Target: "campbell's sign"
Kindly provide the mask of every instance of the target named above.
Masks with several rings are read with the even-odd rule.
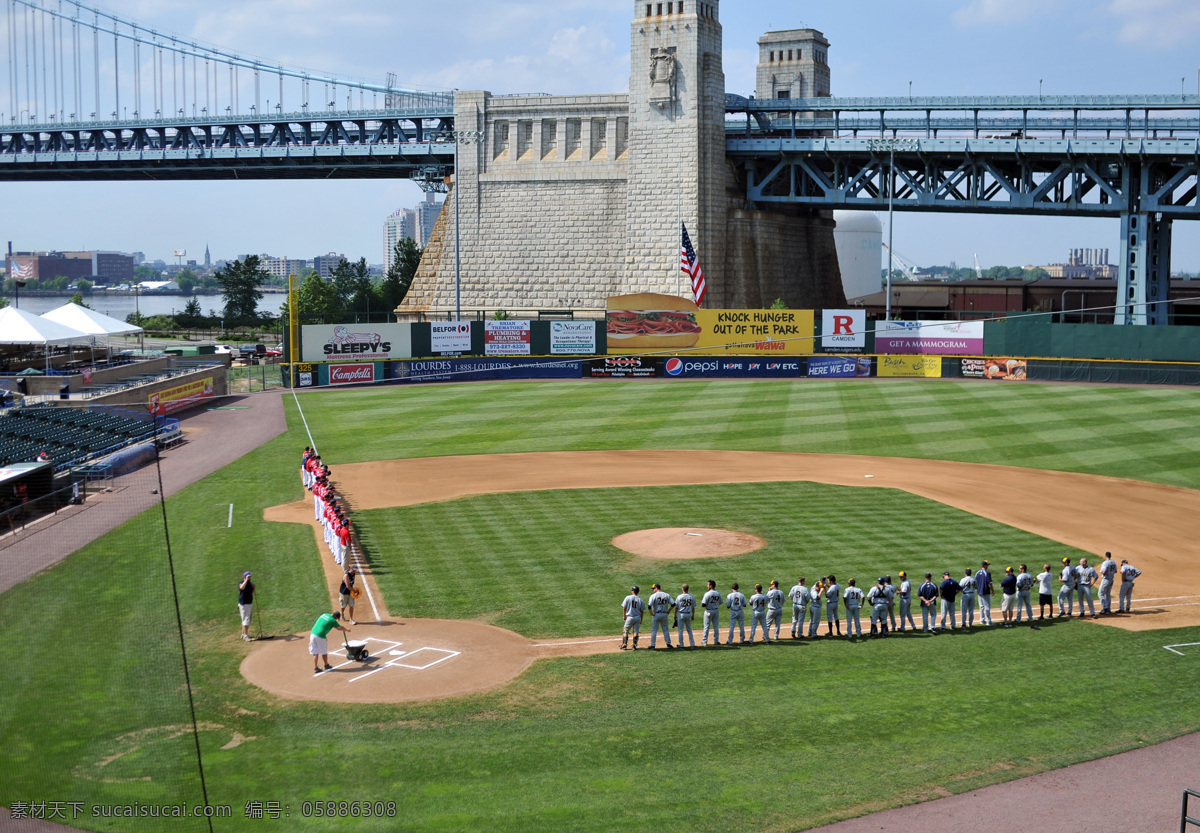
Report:
[[[375,381],[375,365],[370,363],[364,364],[338,364],[329,366],[329,385],[335,385],[370,383]]]
[[[382,360],[412,357],[410,328],[409,324],[351,323],[321,325],[306,325],[301,328],[301,360],[305,362],[318,362]]]

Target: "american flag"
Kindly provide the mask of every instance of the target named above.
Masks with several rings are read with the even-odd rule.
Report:
[[[29,279],[32,275],[32,263],[29,259],[19,260],[14,256],[11,260],[11,265],[12,273],[10,277],[17,280],[24,280]]]
[[[685,223],[682,227],[681,270],[690,276],[694,300],[697,306],[701,305],[706,293],[706,286],[703,272],[687,231]]]

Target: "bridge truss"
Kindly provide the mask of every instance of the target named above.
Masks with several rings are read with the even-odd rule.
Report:
[[[1113,217],[1123,221],[1119,294],[1131,306],[1117,316],[1118,323],[1168,323],[1169,314],[1170,238],[1174,219],[1200,219],[1200,99],[1194,96],[1130,97],[946,99],[870,99],[755,102],[731,96],[726,111],[744,117],[730,122],[726,153],[744,172],[747,202],[755,206],[792,205],[823,209],[926,211]],[[1180,114],[1191,106],[1197,108],[1194,117]]]

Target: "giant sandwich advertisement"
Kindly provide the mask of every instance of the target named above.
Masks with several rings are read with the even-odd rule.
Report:
[[[607,301],[606,321],[608,354],[613,355],[679,353],[781,356],[811,355],[813,351],[814,315],[812,310],[701,310],[691,300],[664,294],[638,293],[611,297]]]

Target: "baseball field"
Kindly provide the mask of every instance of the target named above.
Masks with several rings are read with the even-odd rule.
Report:
[[[1193,390],[943,381],[720,381],[469,384],[312,393],[286,398],[289,432],[167,500],[166,513],[208,802],[232,808],[215,830],[609,830],[636,825],[715,831],[791,831],[1052,769],[1200,731],[1200,648],[1173,653],[1162,646],[1200,642],[1200,574],[1188,542],[1200,489],[1200,394]],[[0,597],[7,658],[0,691],[0,804],[52,800],[96,806],[202,800],[161,513],[156,507]],[[1113,628],[1087,619],[854,643],[836,640],[678,652],[618,652],[619,602],[631,585],[700,588],[712,577],[721,589],[835,573],[867,585],[880,575],[1027,563],[1033,568],[1102,553],[1110,530],[1114,555],[1143,568],[1134,614]],[[369,574],[353,633],[383,648],[368,681],[358,666],[314,677],[302,633],[328,608],[339,572],[305,520],[297,464],[310,433],[351,503]],[[623,532],[666,527],[721,529],[757,535],[767,546],[746,555],[659,560],[630,555],[610,543]],[[238,641],[234,587],[245,569],[254,573],[267,643]],[[151,830],[160,822],[91,816],[66,820],[88,830]],[[487,670],[509,643],[521,658],[501,673]],[[506,633],[483,652],[463,632]],[[401,665],[387,661],[419,645],[423,660]],[[370,803],[371,817],[349,817],[351,802]],[[208,829],[192,818],[170,829]]]

